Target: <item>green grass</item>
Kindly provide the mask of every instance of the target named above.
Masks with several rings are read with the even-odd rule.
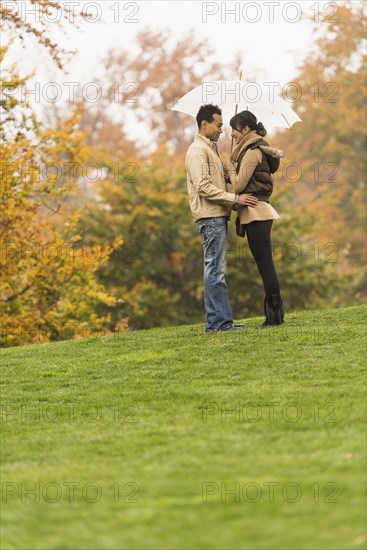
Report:
[[[2,366],[2,549],[330,549],[365,549],[364,451],[365,403],[364,376],[365,352],[365,307],[352,307],[334,310],[299,312],[287,315],[285,326],[260,330],[262,319],[246,319],[246,329],[235,333],[204,334],[202,326],[185,326],[126,333],[122,335],[6,349],[1,352]],[[39,484],[39,497],[25,492]],[[274,483],[274,499],[269,499],[269,483]],[[78,483],[73,497],[67,483]],[[91,502],[98,488],[101,494],[98,501]],[[238,489],[237,494],[225,494],[225,489]],[[237,410],[237,415],[224,412],[225,408]]]

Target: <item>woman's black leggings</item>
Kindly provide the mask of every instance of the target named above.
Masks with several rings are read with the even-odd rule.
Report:
[[[254,221],[246,225],[247,238],[251,252],[255,260],[262,279],[266,296],[276,295],[280,294],[280,287],[279,282],[272,258],[271,231],[273,220],[267,220],[265,221]]]

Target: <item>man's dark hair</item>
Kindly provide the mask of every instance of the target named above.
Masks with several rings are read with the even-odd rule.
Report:
[[[216,114],[221,115],[222,113],[221,109],[217,106],[212,104],[208,104],[206,105],[202,105],[199,110],[196,117],[196,118],[199,130],[201,126],[201,124],[204,120],[210,123],[213,122],[214,118],[213,115]]]

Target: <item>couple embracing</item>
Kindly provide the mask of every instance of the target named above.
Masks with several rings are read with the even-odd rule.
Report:
[[[269,201],[273,186],[272,174],[278,167],[282,152],[271,148],[263,138],[266,134],[265,128],[250,111],[243,111],[235,115],[230,121],[232,136],[236,144],[229,160],[223,165],[218,153],[217,142],[222,132],[223,121],[219,107],[210,104],[201,106],[196,117],[198,128],[198,133],[188,150],[186,158],[187,179],[190,207],[202,240],[204,259],[204,299],[206,314],[206,332],[212,332],[241,329],[243,325],[234,323],[225,277],[226,269],[226,248],[228,220],[232,209],[237,210],[236,231],[239,236],[247,236],[250,249],[262,278],[265,293],[264,304],[265,320],[262,326],[279,325],[284,321],[284,308],[280,293],[280,287],[272,256],[271,231],[273,221],[279,217]]]

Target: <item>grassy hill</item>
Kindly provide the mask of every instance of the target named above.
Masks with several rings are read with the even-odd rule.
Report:
[[[365,392],[364,385],[365,345],[365,307],[287,314],[285,326],[261,329],[262,318],[246,320],[246,329],[235,333],[206,334],[199,325],[126,333],[114,336],[5,349],[1,352],[2,374],[2,549],[290,549],[357,549],[367,547],[364,531]]]

